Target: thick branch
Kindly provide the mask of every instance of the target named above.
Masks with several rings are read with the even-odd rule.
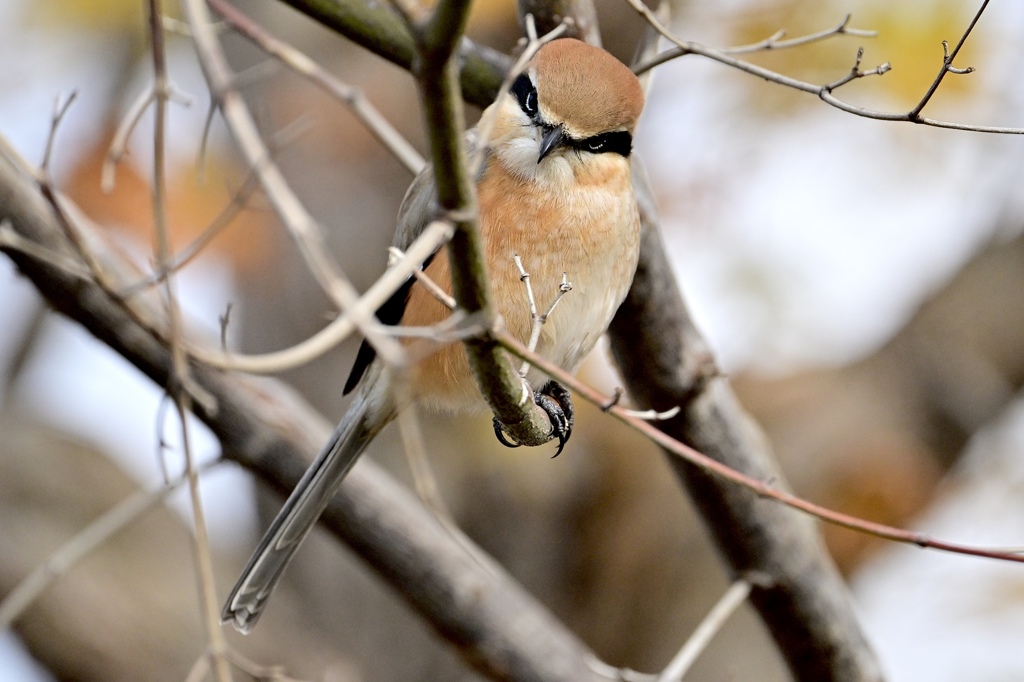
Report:
[[[571,19],[571,24],[568,29],[567,35],[601,47],[601,40],[595,7],[591,0],[518,0],[518,14],[525,33],[525,23],[523,18],[528,14],[533,16],[539,33],[545,33],[562,23],[565,18]]]
[[[338,32],[354,42],[407,70],[412,71],[416,52],[415,42],[408,28],[397,13],[386,3],[367,2],[363,0],[282,0],[287,4],[306,14],[323,25]],[[467,101],[482,107],[491,103],[511,62],[508,56],[464,38],[460,42],[458,54],[460,65],[462,92]]]
[[[846,588],[823,547],[810,519],[759,497],[753,491],[719,480],[673,456],[669,460],[692,496],[735,576],[749,580],[755,585],[750,598],[778,644],[796,679],[804,681],[872,681],[882,679],[878,664],[859,627]],[[644,223],[641,262],[631,290],[610,328],[613,353],[635,402],[660,410],[682,406],[682,415],[657,424],[661,430],[725,464],[778,487],[786,487],[763,434],[738,403],[727,380],[719,375],[709,349],[690,319],[662,245],[650,191],[638,168],[634,178]]]
[[[434,628],[455,645],[470,664],[496,680],[516,679],[569,681],[593,679],[586,662],[594,655],[495,564],[482,569],[404,488],[366,460],[350,474],[324,516],[325,523],[381,574]],[[193,364],[193,379],[216,399],[215,411],[197,405],[197,415],[215,432],[230,457],[284,494],[291,490],[330,431],[328,424],[278,382],[245,378]],[[169,348],[127,314],[123,307],[95,283],[8,247],[5,251],[55,308],[80,323],[162,386],[170,373]],[[0,221],[7,219],[19,234],[64,257],[73,257],[55,220],[30,179],[18,174],[8,159],[0,158]],[[139,277],[114,252],[107,250],[95,253],[111,276],[127,283]],[[135,301],[157,328],[166,324],[161,308]],[[89,244],[103,243],[92,235]]]

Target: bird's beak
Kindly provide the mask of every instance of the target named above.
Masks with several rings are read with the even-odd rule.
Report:
[[[538,164],[563,142],[565,133],[562,125],[544,129],[543,130],[538,160]]]

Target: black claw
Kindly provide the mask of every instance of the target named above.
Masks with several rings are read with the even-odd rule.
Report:
[[[557,457],[561,452],[571,436],[574,422],[574,411],[569,391],[555,381],[551,380],[545,384],[542,388],[534,393],[534,402],[546,412],[552,425],[552,436],[558,439],[558,447],[553,457]],[[510,448],[520,447],[520,443],[510,441],[506,436],[501,422],[495,417],[493,421],[493,426],[496,437],[501,444]]]
[[[502,424],[495,416],[493,419],[493,427],[497,440],[503,445],[509,448],[515,448],[520,447],[520,443],[510,441],[506,438]]]
[[[553,457],[557,457],[561,452],[571,436],[574,423],[574,412],[570,392],[556,381],[550,379],[540,390],[535,393],[535,402],[546,411],[551,421],[553,429],[553,435],[559,440],[559,445]]]

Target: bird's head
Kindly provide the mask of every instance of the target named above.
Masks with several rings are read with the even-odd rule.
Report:
[[[495,104],[498,108],[492,140],[492,145],[502,162],[517,175],[529,178],[572,175],[576,169],[586,166],[625,165],[632,149],[632,135],[644,104],[644,93],[637,79],[629,69],[606,51],[577,40],[565,38],[553,41],[542,46],[504,98]]]

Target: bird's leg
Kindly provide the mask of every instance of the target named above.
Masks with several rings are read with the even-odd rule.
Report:
[[[569,391],[556,381],[550,380],[540,389],[534,392],[534,402],[546,412],[552,425],[552,437],[558,439],[559,445],[554,457],[560,454],[571,435],[574,422],[574,411]],[[499,442],[509,448],[520,447],[520,443],[510,441],[506,436],[501,423],[498,419],[494,417],[493,424],[495,434]]]

